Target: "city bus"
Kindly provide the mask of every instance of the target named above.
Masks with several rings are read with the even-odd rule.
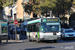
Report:
[[[35,41],[39,43],[41,41],[46,40],[50,41],[51,40],[55,42],[57,42],[57,40],[60,40],[61,36],[61,32],[60,34],[61,30],[60,19],[55,17],[56,18],[43,18],[32,20],[27,22],[27,37],[29,41],[37,40]]]

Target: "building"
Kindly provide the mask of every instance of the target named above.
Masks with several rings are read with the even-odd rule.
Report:
[[[12,7],[11,12],[12,19],[14,20],[14,14],[17,14],[16,8],[18,7],[16,5]]]
[[[10,12],[12,8],[13,7],[7,7],[7,6],[3,9],[2,14],[3,12],[3,19],[9,20],[8,19],[8,17],[11,16],[11,12]]]
[[[16,6],[17,6],[16,10],[17,14],[16,12],[17,16],[17,19],[23,19],[23,8],[22,4],[23,0],[17,0]]]
[[[11,12],[13,20],[14,20],[14,14],[16,14],[16,18],[17,20],[25,18],[23,16],[24,13],[22,12],[24,11],[23,6],[22,4],[23,0],[17,0],[16,5],[15,3],[12,7],[12,11],[11,9],[12,12]]]

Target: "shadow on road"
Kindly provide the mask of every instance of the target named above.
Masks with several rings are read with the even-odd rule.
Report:
[[[40,50],[45,49],[43,50],[54,48],[56,47],[48,46],[47,47],[43,47],[35,48],[23,49],[26,50]]]
[[[41,41],[41,43],[66,43],[75,42],[75,40],[70,39],[68,40],[57,40],[57,42],[51,41]],[[32,41],[35,42],[37,41]]]
[[[71,39],[67,40],[59,40],[58,43],[64,43],[75,42],[75,40]]]

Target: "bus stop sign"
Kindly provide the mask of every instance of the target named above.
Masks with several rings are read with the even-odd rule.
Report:
[[[15,25],[19,23],[18,22],[16,19],[14,22]]]

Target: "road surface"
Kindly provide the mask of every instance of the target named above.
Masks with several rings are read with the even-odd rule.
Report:
[[[64,41],[62,40],[58,40],[58,42],[57,43],[51,42],[53,41],[47,42],[42,42],[38,43],[34,41],[35,42],[29,42],[26,38],[26,40],[23,41],[25,42],[20,42],[16,43],[18,42],[5,43],[1,43],[0,46],[0,50],[75,50],[75,40],[68,40]]]

